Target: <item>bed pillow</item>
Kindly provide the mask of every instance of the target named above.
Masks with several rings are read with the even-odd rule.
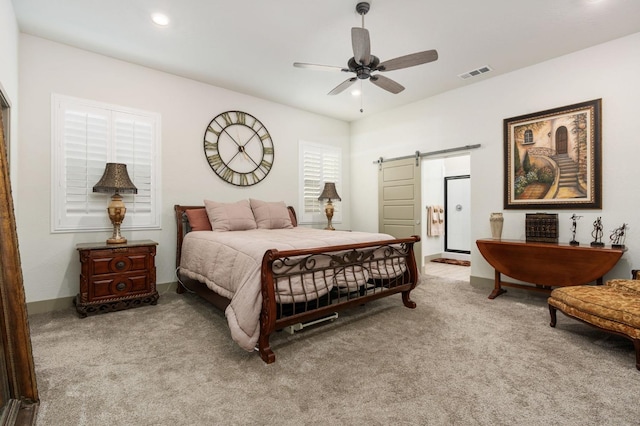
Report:
[[[288,229],[293,227],[287,206],[284,202],[268,202],[252,199],[250,199],[250,204],[256,223],[258,229]]]
[[[248,200],[242,200],[235,203],[220,203],[208,200],[204,200],[206,211],[213,230],[214,231],[235,231],[256,229],[256,223]]]
[[[212,227],[207,214],[205,208],[200,208],[196,209],[191,209],[185,210],[187,217],[189,225],[192,231],[211,231]]]

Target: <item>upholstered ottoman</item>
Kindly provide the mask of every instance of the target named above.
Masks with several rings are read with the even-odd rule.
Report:
[[[605,286],[597,286],[587,285],[562,287],[554,289],[551,293],[548,301],[551,318],[550,327],[556,327],[556,310],[560,310],[566,315],[606,331],[627,337],[633,342],[636,354],[636,367],[640,371],[640,280],[633,280],[617,279],[608,281]]]

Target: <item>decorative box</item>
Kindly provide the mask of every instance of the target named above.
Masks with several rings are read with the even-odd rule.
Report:
[[[526,242],[541,242],[558,243],[558,214],[536,213],[529,214],[526,214]]]

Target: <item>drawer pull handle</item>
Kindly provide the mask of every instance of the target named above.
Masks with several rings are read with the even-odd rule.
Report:
[[[125,268],[126,264],[124,261],[118,261],[116,264],[116,269],[121,270]]]
[[[126,284],[123,282],[121,282],[117,284],[116,287],[117,290],[120,291],[124,290],[126,288]]]

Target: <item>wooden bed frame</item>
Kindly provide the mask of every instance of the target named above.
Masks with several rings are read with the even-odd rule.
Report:
[[[420,239],[417,235],[410,238],[300,250],[279,251],[274,249],[266,252],[263,258],[261,270],[262,308],[260,316],[260,334],[257,348],[262,359],[267,363],[274,363],[275,355],[271,349],[269,341],[271,334],[286,327],[324,317],[340,310],[365,303],[369,301],[401,293],[403,304],[409,308],[415,308],[416,304],[410,298],[410,293],[417,284],[418,274],[413,247]],[[276,301],[275,283],[293,277],[312,272],[340,274],[348,268],[366,267],[371,266],[374,251],[379,254],[384,251],[384,262],[402,262],[406,267],[405,272],[393,278],[369,280],[365,283],[358,282],[359,290],[343,294],[328,295],[329,303],[319,306],[306,306],[304,310],[294,307],[287,312]],[[177,233],[176,266],[178,270],[177,275],[183,285],[178,284],[177,293],[185,292],[184,286],[223,311],[229,304],[230,300],[212,291],[203,283],[181,276],[179,270],[183,238],[190,230],[185,211],[193,209],[204,209],[204,206],[189,206],[175,205]],[[293,225],[297,227],[297,219],[294,208],[289,206]],[[326,259],[330,259],[328,267]]]

